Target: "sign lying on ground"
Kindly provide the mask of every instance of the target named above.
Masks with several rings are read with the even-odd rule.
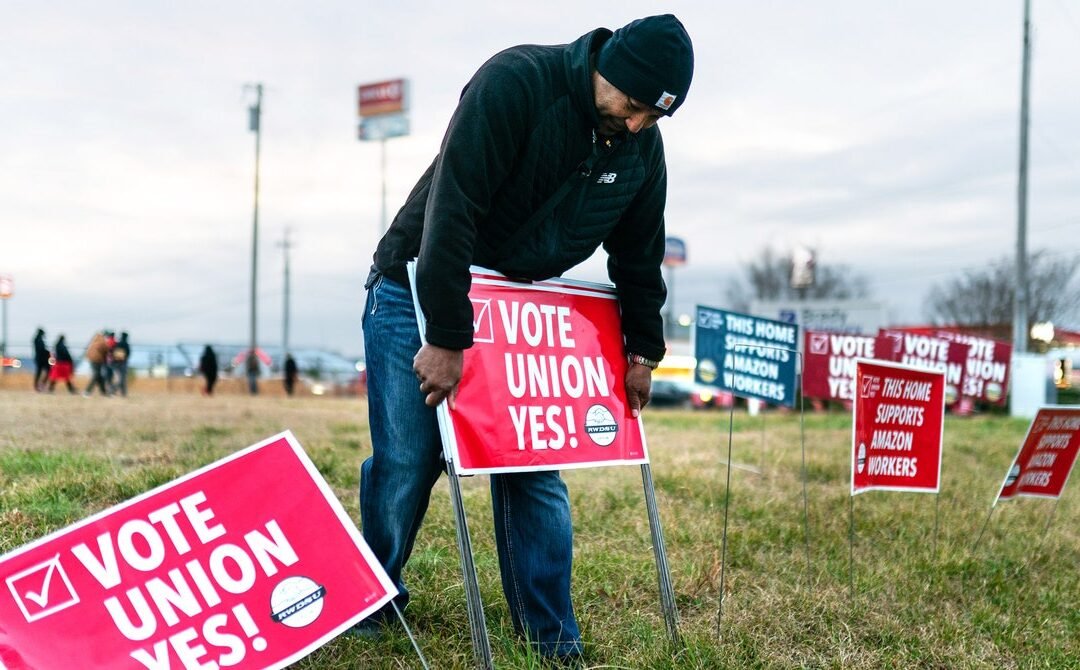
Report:
[[[944,373],[892,364],[860,360],[856,364],[853,422],[851,495],[874,489],[937,492],[939,488],[944,409]]]
[[[793,407],[797,390],[796,377],[796,352],[798,348],[798,325],[707,307],[697,306],[695,322],[695,356],[697,360],[694,379],[699,383],[730,391],[738,396]]]
[[[854,397],[854,384],[856,360],[860,358],[873,359],[875,355],[876,340],[874,336],[807,330],[805,334],[804,361],[802,385],[804,396],[811,398],[842,401],[851,401]]]
[[[1002,484],[997,500],[1008,500],[1014,497],[1035,497],[1058,498],[1068,480],[1080,448],[1080,407],[1046,407],[1039,410],[1032,422],[1016,457]]]
[[[511,281],[496,272],[474,268],[470,293],[474,317],[474,345],[465,351],[463,375],[453,411],[439,414],[445,440],[460,474],[549,470],[648,462],[641,420],[632,418],[625,391],[626,358],[615,291],[610,286],[565,280],[525,283]]]
[[[284,433],[0,557],[0,665],[15,670],[26,668],[139,669],[282,668],[298,660],[387,603],[397,592],[339,502],[291,434]]]

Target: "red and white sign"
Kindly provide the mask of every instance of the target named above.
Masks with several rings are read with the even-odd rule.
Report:
[[[358,112],[360,117],[368,117],[386,114],[396,114],[407,111],[407,94],[408,84],[406,79],[395,79],[362,85],[358,86]]]
[[[881,329],[876,347],[878,359],[938,371],[945,374],[945,397],[947,406],[952,406],[959,400],[961,391],[964,387],[965,372],[969,355],[969,345],[938,336],[900,330]]]
[[[343,508],[290,432],[284,433],[0,557],[0,665],[12,670],[55,668],[138,669],[282,668],[295,662],[387,603],[397,592]]]
[[[950,341],[970,345],[964,373],[964,381],[960,395],[985,402],[1002,406],[1006,404],[1010,373],[1012,344],[943,328],[922,328],[901,328],[904,331],[942,338]]]
[[[856,365],[853,423],[851,495],[874,489],[931,492],[939,491],[944,412],[945,378],[943,373],[893,364],[860,360]]]
[[[822,331],[805,330],[803,376],[802,383],[803,393],[806,397],[842,401],[852,401],[853,394],[856,359],[875,359],[876,338],[871,336]]]
[[[0,299],[10,299],[13,295],[13,278],[8,275],[0,275]]]
[[[1080,447],[1080,408],[1055,406],[1040,409],[1033,420],[1026,437],[1002,485],[997,500],[1008,500],[1014,497],[1037,497],[1058,498],[1068,480]]]
[[[970,348],[965,371],[965,376],[962,394],[988,403],[1004,406],[1007,400],[1012,347],[1010,343],[1004,342],[946,331],[940,331],[937,335],[956,342],[968,344]]]
[[[627,367],[618,305],[613,287],[561,279],[525,284],[508,280],[497,273],[474,268],[470,293],[474,314],[474,345],[465,351],[463,375],[453,411],[439,411],[443,437],[460,474],[552,470],[648,462],[641,420],[631,417],[624,384]]]

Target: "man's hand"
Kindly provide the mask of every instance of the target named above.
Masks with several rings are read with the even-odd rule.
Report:
[[[646,366],[638,364],[630,364],[625,377],[625,386],[632,417],[637,418],[641,411],[649,402],[651,390],[651,377],[652,369]]]
[[[419,380],[419,390],[425,394],[425,404],[434,408],[445,399],[449,399],[450,410],[455,408],[455,399],[463,368],[463,351],[448,349],[425,343],[414,357],[413,368]]]

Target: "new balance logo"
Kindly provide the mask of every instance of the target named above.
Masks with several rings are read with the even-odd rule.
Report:
[[[600,174],[598,178],[596,183],[600,183],[609,184],[614,183],[616,179],[617,173],[610,172],[612,173],[604,173]]]

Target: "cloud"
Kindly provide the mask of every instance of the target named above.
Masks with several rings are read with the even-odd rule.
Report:
[[[268,342],[280,340],[283,288],[281,242],[286,225],[292,229],[292,342],[359,353],[362,284],[381,226],[381,147],[355,139],[355,86],[401,75],[412,80],[412,136],[386,144],[387,215],[391,217],[435,153],[462,86],[485,58],[512,44],[566,42],[598,25],[613,27],[657,10],[654,3],[638,0],[608,7],[561,0],[529,4],[452,3],[228,2],[149,3],[115,0],[97,3],[18,3],[4,10],[0,79],[0,271],[16,278],[16,297],[8,304],[13,342],[40,325],[67,330],[74,341],[105,325],[128,328],[136,341],[248,340],[255,137],[246,129],[252,82],[264,83],[260,184],[259,331]],[[690,264],[676,275],[676,299],[723,306],[723,283],[764,245],[811,244],[830,262],[845,263],[871,277],[876,294],[905,319],[916,320],[925,289],[951,272],[1004,256],[1014,248],[1020,40],[1020,5],[1005,0],[894,4],[828,0],[822,4],[670,2],[695,39],[697,67],[693,89],[676,117],[662,122],[670,174],[668,227],[689,243]],[[1033,88],[1029,247],[1057,245],[1079,233],[1077,179],[1080,175],[1080,92],[1074,80],[1079,24],[1062,2],[1037,7]],[[597,256],[572,273],[585,279],[604,279],[604,260]]]

